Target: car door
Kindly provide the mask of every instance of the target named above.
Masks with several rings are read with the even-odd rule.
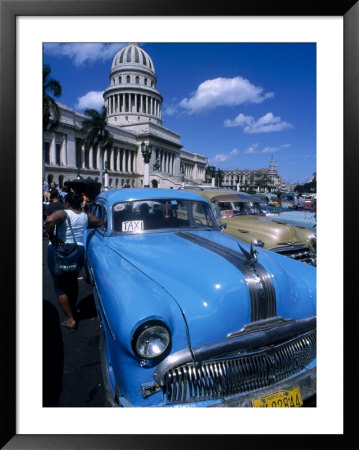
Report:
[[[109,229],[108,220],[108,216],[105,203],[97,202],[92,205],[90,213],[97,217],[101,218],[101,226],[89,228],[85,231],[85,239],[86,255],[84,268],[86,281],[91,284],[94,284],[93,271],[95,266],[100,263],[101,253],[101,249],[105,245],[105,241],[107,238]]]

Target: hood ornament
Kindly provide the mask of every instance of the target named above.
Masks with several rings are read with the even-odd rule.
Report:
[[[257,263],[258,259],[257,251],[254,249],[253,245],[253,241],[251,241],[250,252],[246,251],[238,242],[238,245],[244,255],[246,259],[246,264],[248,265],[252,265],[256,263]]]

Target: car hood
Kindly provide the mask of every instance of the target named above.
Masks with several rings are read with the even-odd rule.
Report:
[[[251,315],[253,306],[246,277],[238,267],[215,251],[216,246],[224,246],[236,252],[240,258],[245,259],[238,246],[237,240],[220,232],[208,231],[198,231],[189,233],[147,233],[109,238],[107,244],[112,250],[155,282],[178,303],[187,324],[191,345],[194,347],[225,338],[228,333],[237,331],[252,320]],[[315,298],[315,272],[313,268],[273,253],[259,250],[258,262],[273,283],[277,315],[297,319],[313,315]],[[249,246],[242,242],[243,247],[249,251]],[[211,249],[211,241],[217,245]],[[303,302],[297,302],[300,297]]]
[[[261,239],[264,243],[264,248],[269,249],[289,245],[294,243],[301,244],[306,243],[304,242],[301,234],[299,234],[296,228],[287,224],[277,223],[264,216],[247,215],[249,216],[237,216],[223,219],[223,222],[227,222],[227,227],[224,231],[229,234],[249,243],[254,239]]]
[[[279,215],[272,219],[274,221],[277,223],[281,223],[283,220],[283,223],[287,223],[308,228],[314,230],[316,227],[316,213],[304,211],[292,211],[290,212],[281,212]]]

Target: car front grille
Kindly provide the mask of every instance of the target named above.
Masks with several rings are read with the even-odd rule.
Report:
[[[315,259],[314,252],[308,246],[296,245],[292,245],[290,246],[280,247],[272,249],[271,250],[284,256],[286,256],[299,261],[310,264],[315,265]]]
[[[271,386],[278,382],[303,370],[316,356],[316,331],[314,330],[290,341],[253,352],[249,354],[238,355],[197,363],[188,363],[168,371],[165,376],[165,403],[169,405],[183,403],[189,403],[228,398],[235,395]]]

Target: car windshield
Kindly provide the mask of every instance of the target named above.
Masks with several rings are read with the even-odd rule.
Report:
[[[197,229],[217,229],[218,226],[212,214],[209,206],[206,202],[202,201],[179,199],[151,199],[121,202],[114,204],[112,208],[112,231],[116,233],[140,233],[154,230],[165,229],[172,229],[176,230],[180,228]]]
[[[215,208],[216,206],[217,217],[222,217],[220,218],[229,217],[243,215],[262,215],[264,214],[258,202],[216,202]]]

